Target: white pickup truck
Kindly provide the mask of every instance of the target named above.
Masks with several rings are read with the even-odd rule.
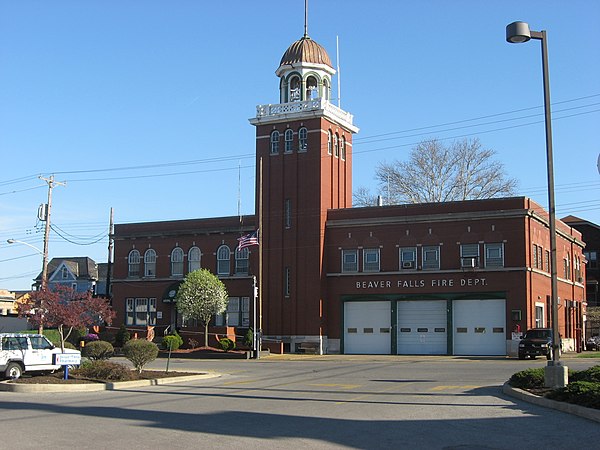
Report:
[[[80,360],[80,351],[66,348],[63,354],[60,348],[53,345],[44,335],[36,334],[0,333],[0,374],[2,374],[7,378],[19,378],[24,372],[52,372],[61,368],[60,360],[62,355],[63,360],[67,359],[76,361]]]

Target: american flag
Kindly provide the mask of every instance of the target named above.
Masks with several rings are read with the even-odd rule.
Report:
[[[258,230],[254,231],[254,232],[244,236],[238,238],[238,245],[237,250],[240,250],[247,247],[254,245],[259,245],[259,234]]]

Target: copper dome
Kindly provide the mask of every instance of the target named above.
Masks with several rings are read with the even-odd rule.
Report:
[[[320,45],[307,36],[304,37],[291,44],[284,54],[279,65],[290,65],[296,63],[303,62],[319,64],[323,64],[333,68],[331,61],[325,49]]]

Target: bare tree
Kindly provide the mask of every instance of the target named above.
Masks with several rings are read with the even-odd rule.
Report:
[[[379,191],[388,204],[440,202],[480,199],[514,195],[517,185],[516,179],[506,177],[503,164],[493,159],[495,152],[482,147],[478,139],[465,139],[446,146],[438,140],[423,141],[411,150],[408,161],[383,162],[377,167],[375,177],[379,184]],[[362,198],[369,198],[369,192],[359,187],[360,197],[355,196],[356,206],[367,206],[362,203]]]

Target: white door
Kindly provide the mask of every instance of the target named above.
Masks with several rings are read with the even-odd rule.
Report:
[[[443,300],[428,301],[398,301],[397,306],[397,354],[447,354],[447,302]]]
[[[346,302],[344,305],[344,354],[391,354],[391,303],[388,301],[367,301],[365,302]]]
[[[500,300],[454,300],[453,305],[453,339],[455,355],[506,355],[506,322],[505,299]]]

